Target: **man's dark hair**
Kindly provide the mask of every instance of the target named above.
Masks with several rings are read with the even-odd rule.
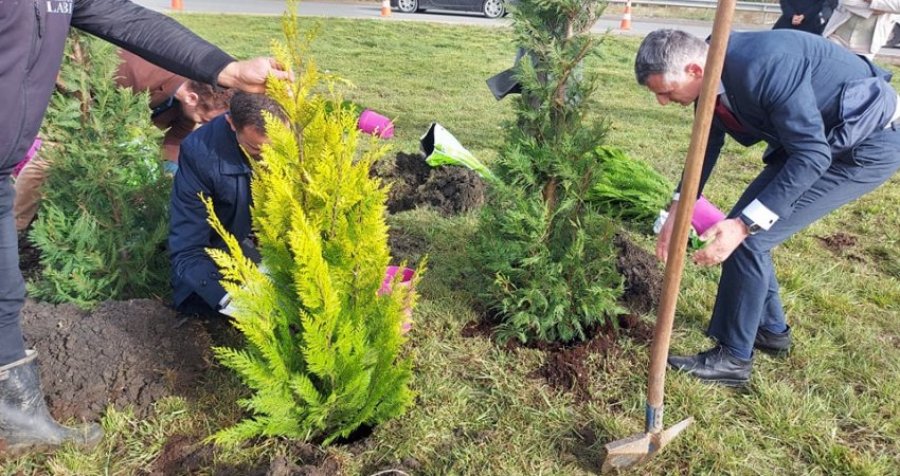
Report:
[[[198,100],[197,107],[204,112],[227,110],[231,100],[236,90],[227,88],[223,88],[192,80],[189,80],[186,85],[189,91],[197,94]]]
[[[286,117],[281,107],[272,99],[264,94],[260,94],[241,92],[236,92],[231,100],[230,109],[230,114],[233,124],[236,129],[240,130],[248,126],[252,126],[261,131],[265,131],[265,121],[261,111],[265,111],[286,122]]]
[[[638,84],[645,85],[649,76],[656,74],[673,75],[680,74],[685,66],[690,62],[705,59],[708,46],[705,41],[683,31],[670,29],[655,30],[647,35],[642,42],[637,53],[635,61],[635,73]]]

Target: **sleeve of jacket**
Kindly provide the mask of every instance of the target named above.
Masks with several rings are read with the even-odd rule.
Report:
[[[74,0],[72,26],[95,35],[128,50],[161,67],[177,74],[210,84],[217,84],[218,75],[234,58],[215,46],[196,35],[169,17],[124,0]]]
[[[760,193],[756,198],[763,206],[776,215],[775,219],[791,216],[795,202],[821,177],[831,164],[831,149],[826,139],[824,123],[816,101],[805,58],[797,56],[773,58],[767,66],[747,72],[757,78],[754,83],[760,86],[753,93],[757,95],[759,105],[770,121],[787,156],[784,167]]]
[[[717,162],[725,140],[725,132],[717,126],[715,121],[713,121],[710,130],[701,173],[697,195],[698,199],[702,193],[709,178]],[[680,196],[680,192],[682,187],[683,175],[676,189],[676,196]]]
[[[872,0],[870,5],[871,9],[890,13],[895,14],[900,14],[900,0]]]
[[[169,249],[176,286],[187,286],[198,295],[213,309],[217,309],[219,303],[226,292],[220,283],[221,276],[215,264],[205,251],[211,245],[213,230],[207,222],[207,210],[198,197],[201,193],[208,197],[212,197],[214,193],[210,167],[200,167],[194,154],[204,153],[189,147],[182,147],[179,162],[179,169],[175,176],[170,211]]]

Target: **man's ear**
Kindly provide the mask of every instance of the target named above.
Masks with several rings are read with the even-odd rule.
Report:
[[[192,91],[188,91],[184,98],[185,103],[190,106],[194,107],[198,105],[199,103],[199,98],[198,94]]]
[[[688,63],[685,67],[685,73],[692,77],[699,78],[703,78],[703,66],[696,63]]]
[[[232,131],[236,132],[238,130],[237,129],[234,124],[231,116],[230,113],[225,113],[225,118],[229,125],[232,130]]]

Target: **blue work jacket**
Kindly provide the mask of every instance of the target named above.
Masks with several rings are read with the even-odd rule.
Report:
[[[252,202],[250,188],[251,169],[247,158],[240,149],[234,132],[223,115],[196,130],[182,142],[179,158],[179,167],[175,177],[171,199],[169,244],[174,302],[177,308],[193,294],[197,295],[215,310],[226,292],[219,282],[221,277],[217,267],[206,252],[207,248],[225,249],[225,244],[207,222],[207,211],[198,194],[212,198],[215,213],[225,228],[243,243],[251,233],[250,209]]]

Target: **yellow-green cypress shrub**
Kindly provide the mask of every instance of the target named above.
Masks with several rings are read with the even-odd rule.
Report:
[[[209,250],[224,275],[224,285],[236,309],[233,324],[245,335],[247,343],[244,349],[216,348],[215,353],[223,364],[237,371],[254,394],[239,403],[253,415],[212,437],[221,444],[236,443],[254,436],[279,436],[330,443],[364,425],[376,425],[403,412],[412,402],[410,358],[402,356],[404,308],[415,300],[413,289],[395,286],[393,294],[377,295],[390,258],[387,242],[386,186],[369,176],[370,166],[387,151],[373,139],[361,144],[356,124],[356,111],[327,106],[343,101],[336,87],[337,79],[318,70],[307,49],[313,35],[299,32],[294,14],[286,14],[283,23],[286,42],[273,45],[276,59],[297,73],[296,82],[268,80],[269,94],[283,107],[289,123],[266,116],[266,131],[272,143],[263,149],[262,160],[252,164],[253,226],[259,242],[264,272],[242,255],[240,245],[222,228],[207,201],[213,227],[226,239],[229,251]]]

